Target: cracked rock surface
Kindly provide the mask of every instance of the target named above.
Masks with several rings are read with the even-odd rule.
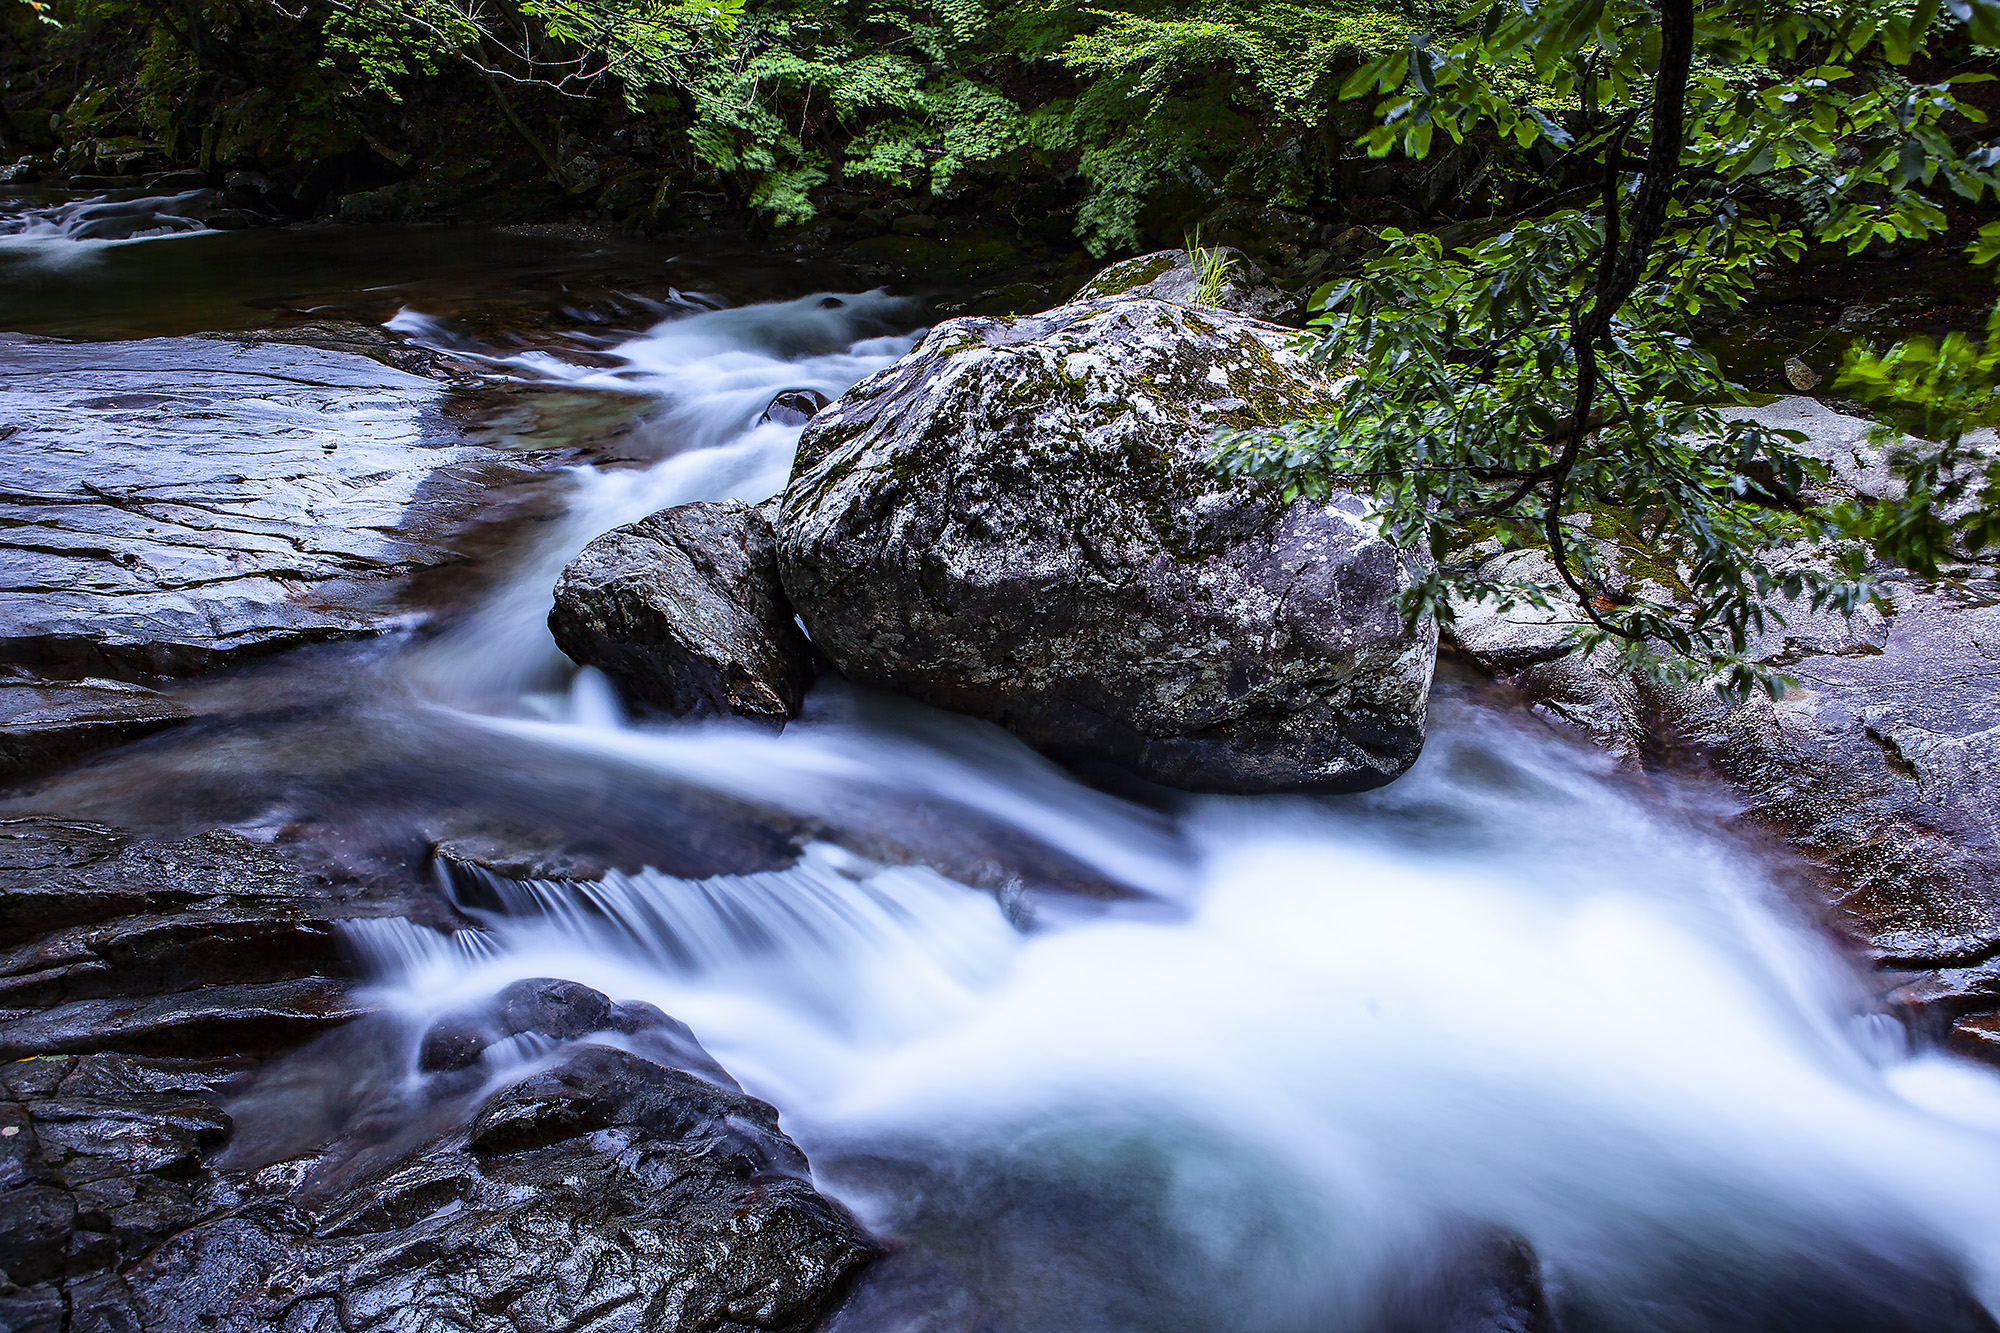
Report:
[[[210,338],[167,338],[124,343],[7,343],[0,353],[0,549],[0,658],[56,675],[177,675],[202,670],[234,656],[373,631],[391,614],[375,593],[419,570],[456,560],[432,530],[471,501],[477,467],[503,455],[455,444],[439,421],[440,385],[358,354],[272,342],[250,345]]]
[[[1213,430],[1289,421],[1323,406],[1334,387],[1299,362],[1289,330],[1227,312],[1122,296],[1019,318],[964,318],[940,323],[912,353],[816,416],[804,433],[779,524],[780,575],[817,648],[850,678],[999,722],[1047,753],[1070,762],[1107,763],[1163,784],[1199,790],[1366,789],[1392,780],[1414,761],[1423,737],[1436,631],[1405,632],[1396,599],[1414,572],[1375,531],[1357,497],[1287,503],[1264,488],[1219,477],[1206,461]]]

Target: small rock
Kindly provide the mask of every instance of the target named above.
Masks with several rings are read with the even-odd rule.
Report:
[[[757,424],[773,423],[783,426],[802,426],[830,403],[823,393],[810,389],[791,389],[776,395],[759,418]]]
[[[501,1036],[494,1025],[479,1014],[455,1014],[436,1021],[425,1032],[419,1045],[418,1068],[425,1073],[448,1072],[467,1068],[477,1063],[482,1053]]]
[[[558,644],[574,661],[604,670],[630,702],[675,715],[733,714],[780,721],[796,715],[813,677],[812,650],[779,586],[774,535],[766,515],[746,503],[700,503],[678,506],[597,539],[562,572],[549,625]]]
[[[500,1028],[508,1035],[534,1033],[560,1040],[571,1039],[607,1029],[612,1025],[612,1002],[602,993],[574,982],[551,978],[535,978],[512,983],[497,996],[497,1017]]]

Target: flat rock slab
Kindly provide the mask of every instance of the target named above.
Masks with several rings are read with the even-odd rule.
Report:
[[[155,691],[122,681],[88,679],[69,682],[0,679],[0,782],[12,780],[97,749],[117,744],[186,720],[189,711]]]
[[[0,581],[0,658],[67,674],[184,674],[237,655],[374,631],[390,616],[382,595],[390,581],[458,558],[438,543],[438,532],[477,489],[476,468],[501,455],[461,445],[441,415],[438,383],[351,353],[306,346],[189,338],[113,343],[8,343],[0,350],[0,541],[7,573]]]

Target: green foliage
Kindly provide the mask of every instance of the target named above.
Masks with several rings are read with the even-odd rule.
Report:
[[[575,91],[602,85],[620,89],[636,109],[668,89],[693,109],[682,130],[697,161],[733,180],[754,204],[782,223],[811,216],[811,187],[830,180],[882,181],[947,198],[979,176],[1076,172],[1089,187],[1078,230],[1095,252],[1140,243],[1142,211],[1168,185],[1212,195],[1230,189],[1299,204],[1324,185],[1345,141],[1335,130],[1340,80],[1359,63],[1410,39],[1417,10],[1379,0],[1302,0],[1271,6],[1207,6],[1184,0],[1086,8],[1061,0],[1022,4],[996,0],[491,0],[306,0],[324,31],[327,59],[357,94],[395,98],[409,81],[458,60],[509,80]]]
[[[1191,305],[1212,307],[1218,305],[1229,274],[1235,266],[1235,258],[1215,249],[1204,249],[1201,244],[1199,226],[1186,239],[1184,248],[1190,267],[1196,279],[1196,287]]]
[[[1960,550],[1977,551],[2000,544],[2000,460],[1964,442],[1967,431],[2000,423],[2000,304],[1989,315],[1983,342],[1952,332],[1939,343],[1919,336],[1881,353],[1868,346],[1850,350],[1836,382],[1859,397],[1889,404],[1918,437],[1938,444],[1915,447],[1885,431],[1878,436],[1891,447],[1890,461],[1905,486],[1904,503],[1853,509],[1842,516],[1848,527],[1868,537],[1889,559],[1929,576]]]
[[[1364,141],[1373,153],[1423,157],[1441,143],[1481,143],[1526,165],[1530,205],[1479,242],[1448,248],[1433,237],[1395,235],[1358,278],[1320,292],[1318,354],[1355,376],[1330,419],[1222,441],[1221,464],[1315,496],[1336,485],[1370,490],[1394,539],[1450,555],[1487,534],[1549,555],[1549,579],[1501,587],[1449,562],[1410,594],[1404,612],[1450,619],[1453,597],[1576,605],[1580,648],[1614,648],[1628,666],[1656,673],[1713,674],[1732,695],[1782,679],[1745,658],[1753,636],[1778,619],[1773,598],[1850,611],[1871,591],[1854,544],[1837,545],[1838,560],[1806,561],[1784,552],[1801,542],[1866,535],[1891,557],[1912,558],[1923,512],[1970,494],[1961,459],[1910,463],[1904,501],[1814,513],[1799,498],[1825,474],[1787,438],[1729,411],[1744,398],[1696,343],[1697,320],[1740,305],[1760,269],[1819,241],[1858,250],[1875,240],[1934,237],[1946,225],[1938,189],[1977,201],[1996,191],[2000,150],[1954,142],[1951,128],[1985,119],[1958,92],[1983,74],[1913,80],[1906,62],[1933,43],[1986,32],[2000,14],[2000,0],[1957,0],[1950,19],[1930,0],[1911,7],[1672,0],[1475,0],[1450,39],[1420,37],[1354,72],[1344,91],[1382,96]],[[1849,365],[1856,384],[1931,405],[1937,419],[1965,420],[1973,404],[1951,385],[1984,374],[1980,411],[1992,410],[1990,350],[1960,339],[1929,350],[1915,344]],[[1972,522],[1948,535],[1986,540],[1994,529]]]

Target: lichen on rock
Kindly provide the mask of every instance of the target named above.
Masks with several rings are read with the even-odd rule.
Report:
[[[1047,753],[1075,762],[1108,762],[1160,783],[1208,791],[1373,787],[1400,775],[1420,749],[1436,633],[1405,630],[1396,600],[1416,568],[1377,533],[1361,498],[1286,502],[1270,488],[1221,476],[1209,460],[1212,433],[1306,417],[1325,409],[1336,387],[1305,364],[1284,330],[1225,311],[1130,297],[1068,305],[1035,317],[946,321],[913,352],[820,414],[806,431],[779,525],[780,576],[820,650],[852,678],[998,721]]]

